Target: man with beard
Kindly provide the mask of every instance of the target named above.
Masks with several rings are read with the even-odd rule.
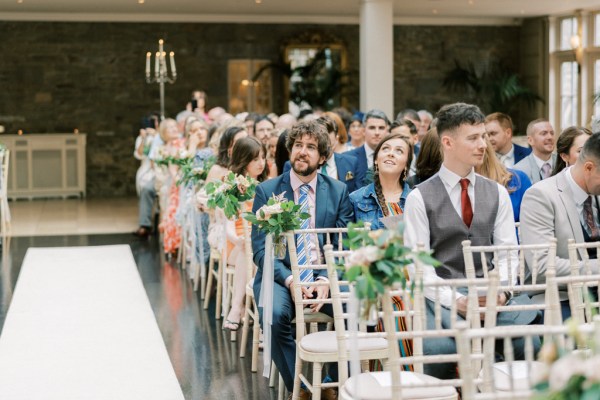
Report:
[[[555,132],[548,120],[541,118],[529,123],[526,130],[528,142],[532,149],[531,153],[513,167],[526,173],[533,184],[550,177],[556,162],[556,154],[554,153],[555,145]]]
[[[327,130],[323,125],[315,121],[301,121],[293,127],[288,136],[286,146],[290,154],[291,170],[274,179],[269,180],[258,185],[253,206],[253,214],[265,205],[270,196],[284,194],[287,199],[302,205],[304,211],[309,213],[310,217],[302,228],[329,228],[344,227],[353,220],[353,212],[346,185],[330,177],[318,173],[319,168],[326,162],[332,150]],[[288,252],[283,260],[275,260],[274,268],[271,352],[273,360],[278,368],[288,390],[292,392],[295,373],[296,345],[292,328],[292,321],[295,316],[294,302],[291,295],[293,279]],[[255,298],[258,302],[262,288],[263,266],[265,255],[265,234],[254,227],[252,231],[252,247],[257,271],[254,282],[254,290]],[[324,238],[320,234],[317,241],[315,235],[311,235],[308,244],[297,244],[299,263],[316,263],[323,259],[321,252]],[[317,286],[302,290],[305,297],[322,299],[329,297],[329,288],[325,286]],[[313,280],[327,280],[326,270],[314,271]],[[334,389],[323,389],[323,398],[335,398]],[[331,306],[322,308],[316,304],[312,310],[332,314]],[[309,392],[302,390],[301,398],[309,399]],[[261,325],[263,311],[260,307]]]

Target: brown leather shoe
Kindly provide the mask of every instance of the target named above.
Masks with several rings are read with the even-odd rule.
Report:
[[[298,398],[301,400],[310,400],[311,398],[311,394],[309,391],[302,388],[300,388],[300,390]],[[290,393],[287,399],[288,400],[292,400],[293,396],[293,393]]]
[[[321,399],[326,400],[337,400],[338,398],[338,392],[336,388],[325,388],[321,390]]]

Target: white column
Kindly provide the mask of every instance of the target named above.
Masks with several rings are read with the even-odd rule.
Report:
[[[393,0],[360,0],[360,108],[364,112],[374,108],[381,109],[392,119],[395,117],[394,112],[393,31]]]

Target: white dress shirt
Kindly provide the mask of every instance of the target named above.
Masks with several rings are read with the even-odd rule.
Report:
[[[364,146],[366,154],[368,168],[373,168],[374,160],[373,161],[374,150],[372,149],[365,143]]]
[[[323,168],[325,168],[328,176],[334,179],[338,180],[337,166],[336,166],[334,153],[327,161],[321,168],[319,172],[323,173]]]
[[[551,168],[550,170],[551,172],[554,168],[552,154],[549,159],[545,161],[540,159],[532,153],[531,153],[535,162],[539,169],[540,173],[540,178],[544,179],[545,177],[542,176],[542,168],[544,164],[549,164]]]
[[[504,166],[508,168],[512,168],[514,166],[515,162],[514,149],[514,145],[511,145],[511,147],[510,151],[503,155],[499,153],[496,153],[499,159]]]
[[[430,250],[430,234],[429,223],[423,199],[419,189],[415,188],[409,194],[406,200],[404,212],[405,229],[404,234],[405,245],[411,248],[416,248],[417,244],[423,244],[426,250]],[[517,241],[512,206],[508,192],[504,187],[498,184],[499,198],[498,212],[495,219],[492,241],[493,245],[516,245]],[[460,176],[454,173],[442,165],[438,174],[447,191],[454,208],[462,220]],[[432,266],[424,266],[423,274],[425,286],[424,295],[433,301],[436,297],[436,290],[427,287],[427,282],[440,281],[444,279],[439,277]],[[477,212],[474,187],[478,179],[484,179],[472,170],[465,178],[469,179],[468,193],[474,216]],[[440,303],[449,308],[454,301],[450,287],[446,286],[439,289]],[[508,282],[508,260],[505,253],[501,253],[498,267],[501,281]],[[510,256],[511,274],[513,281],[516,281],[518,270],[518,261],[517,252],[511,252]],[[408,269],[414,278],[414,266]],[[464,296],[457,293],[456,298]]]

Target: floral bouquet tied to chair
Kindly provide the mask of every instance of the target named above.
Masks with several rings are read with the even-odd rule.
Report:
[[[285,192],[279,195],[274,195],[268,200],[267,204],[262,207],[254,214],[250,212],[244,214],[244,218],[261,230],[272,237],[274,253],[276,258],[281,259],[285,258],[286,252],[286,245],[284,233],[288,231],[299,229],[303,221],[309,218],[310,214],[301,211],[301,205],[285,200]]]
[[[228,219],[240,216],[241,203],[243,203],[254,198],[257,182],[252,178],[234,174],[235,173],[231,172],[225,176],[221,182],[218,181],[206,183],[205,189],[208,197],[207,207],[211,209],[220,208]]]

